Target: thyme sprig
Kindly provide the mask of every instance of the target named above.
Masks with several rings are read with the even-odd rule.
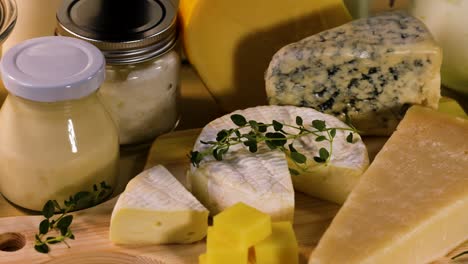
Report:
[[[91,192],[85,191],[81,191],[65,200],[62,207],[56,200],[50,200],[46,202],[41,213],[46,218],[39,223],[39,233],[35,235],[35,244],[34,246],[35,250],[41,253],[48,253],[50,249],[49,245],[55,244],[63,242],[68,247],[70,247],[66,241],[68,239],[74,240],[75,237],[70,227],[74,216],[69,214],[71,211],[87,207],[90,207],[98,204],[110,196],[111,192],[111,187],[104,182],[100,182],[99,186],[95,184]],[[46,236],[49,232],[55,230],[60,234],[56,236]],[[53,218],[55,212],[59,212],[59,215],[55,218]]]
[[[329,145],[328,148],[321,147],[318,152],[318,155],[313,157],[314,161],[319,164],[328,164],[332,156],[333,144],[337,131],[349,131],[346,140],[349,143],[355,143],[355,138],[354,134],[358,132],[350,123],[349,117],[346,121],[349,127],[340,128],[327,126],[325,120],[313,120],[310,125],[310,128],[306,127],[302,118],[298,115],[295,120],[295,125],[287,124],[274,120],[270,123],[264,123],[253,120],[248,120],[243,116],[239,114],[235,114],[230,117],[237,128],[225,129],[218,132],[215,141],[201,141],[202,144],[209,145],[209,147],[202,151],[190,151],[189,158],[193,166],[198,167],[203,159],[208,156],[213,156],[216,160],[220,161],[233,145],[241,144],[248,148],[251,153],[257,152],[259,143],[264,143],[268,146],[270,150],[279,150],[285,153],[296,166],[302,170],[306,170],[307,157],[298,151],[294,146],[295,141],[301,137],[310,135],[314,136],[316,142],[328,141]],[[295,175],[301,174],[295,169],[290,167],[290,172]],[[242,133],[241,130],[251,129],[246,133]],[[268,132],[269,128],[273,128],[274,132]],[[296,132],[286,132],[285,127],[290,131],[292,130]]]

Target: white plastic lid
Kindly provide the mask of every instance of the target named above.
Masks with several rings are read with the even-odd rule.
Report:
[[[0,69],[3,81],[7,90],[13,94],[26,99],[42,102],[52,102],[77,99],[87,96],[98,89],[104,80],[105,76],[105,60],[100,50],[91,44],[78,39],[66,37],[42,37],[25,41],[15,46],[6,52],[0,64]]]

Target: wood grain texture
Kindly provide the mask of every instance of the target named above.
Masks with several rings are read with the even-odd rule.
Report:
[[[168,264],[197,263],[198,255],[206,250],[204,241],[188,245],[142,246],[122,246],[114,245],[108,240],[110,215],[116,199],[107,202],[96,207],[75,213],[75,219],[72,227],[77,239],[69,242],[71,249],[62,244],[53,245],[50,254],[39,254],[33,250],[34,236],[42,216],[27,216],[0,218],[0,263],[18,264],[29,263],[56,263],[69,264],[82,263],[151,264]],[[339,208],[336,204],[326,202],[297,193],[294,228],[300,245],[300,257],[301,263],[306,263],[309,254],[320,238]],[[146,167],[150,167],[159,164],[165,165],[181,182],[185,182],[185,173],[189,165],[186,155],[191,149],[200,130],[188,130],[175,132],[161,137],[153,144]],[[26,244],[21,250],[10,252],[2,251],[2,243],[12,243],[1,239],[4,233],[17,233],[24,236]],[[371,138],[365,140],[373,157],[385,142],[385,138]],[[460,252],[461,248],[452,254]]]

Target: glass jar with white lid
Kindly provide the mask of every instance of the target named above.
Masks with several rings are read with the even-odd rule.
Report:
[[[0,68],[4,84],[9,93],[0,111],[0,192],[11,202],[21,207],[39,212],[48,200],[57,200],[60,204],[79,191],[92,191],[93,185],[103,182],[113,187],[116,181],[119,152],[118,136],[115,124],[97,96],[97,91],[105,76],[105,61],[99,50],[92,45],[77,39],[62,37],[44,37],[26,41],[11,48],[3,57]]]
[[[58,25],[56,31],[57,35],[76,37],[87,41],[98,47],[103,53],[107,61],[106,74],[106,79],[99,94],[110,111],[119,128],[119,137],[121,145],[149,143],[157,136],[170,131],[177,125],[179,118],[178,106],[180,59],[177,53],[173,49],[177,39],[176,8],[170,0],[138,0],[126,1],[104,0],[65,0],[63,6],[57,13]]]

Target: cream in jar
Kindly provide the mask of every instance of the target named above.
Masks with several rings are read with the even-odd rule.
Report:
[[[103,53],[107,61],[106,74],[106,79],[100,92],[103,101],[111,113],[119,128],[120,144],[125,145],[149,142],[157,136],[170,131],[176,126],[179,118],[178,104],[180,59],[177,53],[173,49],[177,39],[176,20],[176,9],[170,0],[134,0],[130,3],[123,1],[118,2],[111,0],[82,0],[78,1],[67,1],[58,13],[58,23],[57,34],[79,38],[87,41],[97,46]]]
[[[113,187],[116,181],[119,151],[117,130],[109,114],[101,103],[96,93],[104,78],[105,61],[99,50],[90,44],[76,39],[63,37],[43,37],[24,42],[12,48],[4,55],[0,67],[2,77],[9,94],[0,111],[0,192],[9,200],[17,205],[28,209],[40,211],[47,200],[57,200],[60,204],[69,197],[81,191],[91,191],[94,184],[105,182]]]

